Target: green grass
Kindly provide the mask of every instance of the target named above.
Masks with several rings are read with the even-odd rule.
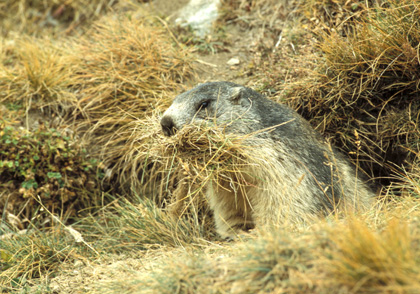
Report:
[[[65,262],[70,262],[80,257],[85,248],[76,243],[72,236],[65,233],[63,228],[59,226],[45,230],[40,230],[36,228],[31,228],[26,231],[18,231],[8,228],[3,225],[0,234],[0,289],[4,290],[18,290],[26,286],[31,286],[37,283],[36,281],[54,273],[61,264]]]
[[[209,225],[207,221],[198,218],[197,215],[186,218],[175,218],[161,209],[150,200],[146,199],[138,198],[133,202],[123,198],[113,202],[95,214],[85,218],[76,226],[81,229],[84,235],[93,245],[98,251],[109,253],[120,253],[132,250],[149,250],[158,249],[164,247],[178,247],[176,246],[188,247],[193,245],[198,246],[206,244],[206,239],[214,237],[214,232],[208,228]]]

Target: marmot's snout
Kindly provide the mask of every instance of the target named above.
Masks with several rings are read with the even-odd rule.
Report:
[[[169,116],[163,116],[160,122],[162,127],[162,130],[165,136],[169,136],[167,137],[174,135],[176,131],[175,125],[173,119]]]

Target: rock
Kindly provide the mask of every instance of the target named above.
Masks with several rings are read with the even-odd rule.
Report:
[[[232,66],[240,64],[240,62],[239,58],[235,57],[232,58],[226,63],[231,66]]]

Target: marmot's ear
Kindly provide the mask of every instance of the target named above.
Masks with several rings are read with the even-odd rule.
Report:
[[[241,87],[235,87],[230,91],[232,91],[230,96],[230,100],[234,102],[238,102],[240,99],[242,95],[242,92],[243,88]]]
[[[235,87],[231,89],[230,102],[235,105],[240,105],[244,107],[249,107],[251,101],[246,94],[246,88],[242,87]]]

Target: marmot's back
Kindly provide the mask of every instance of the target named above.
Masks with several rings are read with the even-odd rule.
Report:
[[[248,198],[250,214],[232,207],[233,203],[226,203],[227,198],[238,199],[238,192],[228,195],[214,187],[208,187],[210,203],[215,212],[223,221],[216,216],[216,223],[222,235],[228,235],[229,228],[234,229],[241,225],[241,219],[245,219],[244,223],[266,221],[267,215],[274,221],[286,218],[292,220],[304,219],[308,215],[315,215],[333,210],[341,203],[345,203],[346,207],[358,209],[369,205],[374,195],[356,175],[356,171],[346,159],[324,142],[321,136],[311,127],[307,121],[287,106],[273,102],[251,89],[229,82],[213,82],[203,84],[176,97],[172,104],[162,117],[161,123],[164,134],[170,136],[187,124],[213,124],[224,127],[225,131],[238,134],[254,134],[246,140],[246,144],[255,147],[255,160],[258,167],[249,171],[251,177],[254,172],[255,189],[249,189],[243,197]],[[231,223],[225,218],[236,219]],[[233,218],[230,210],[236,211]]]

